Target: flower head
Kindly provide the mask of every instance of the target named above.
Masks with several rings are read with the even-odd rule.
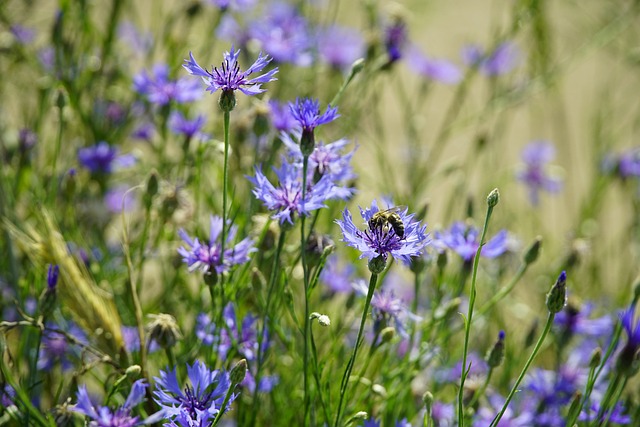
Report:
[[[320,114],[319,100],[307,98],[297,98],[295,103],[289,103],[289,108],[294,119],[301,128],[303,132],[311,132],[317,127],[323,124],[329,123],[339,117],[338,111],[337,107],[328,106],[324,113]]]
[[[202,361],[197,361],[191,366],[187,365],[187,373],[190,383],[181,388],[177,378],[176,368],[170,371],[160,371],[160,377],[155,378],[157,389],[154,393],[156,397],[155,401],[160,405],[164,412],[166,418],[170,419],[173,423],[168,425],[175,425],[183,427],[200,426],[208,426],[215,418],[220,411],[227,412],[238,394],[232,394],[226,406],[222,408],[223,401],[231,385],[229,374],[221,370],[210,370]]]
[[[335,25],[321,30],[317,36],[317,47],[320,58],[333,67],[339,69],[345,69],[351,66],[355,60],[362,57],[365,52],[365,42],[361,34],[355,29]]]
[[[258,167],[255,171],[255,177],[247,177],[254,185],[253,194],[262,201],[269,210],[277,212],[271,218],[278,219],[281,223],[288,222],[293,224],[294,214],[308,216],[312,210],[316,210],[325,207],[324,202],[338,196],[335,190],[335,186],[330,176],[325,175],[317,183],[307,182],[307,188],[305,192],[305,200],[302,200],[302,174],[300,169],[294,165],[284,162],[280,169],[274,169],[279,181],[279,187],[274,187]]]
[[[475,45],[469,45],[464,48],[463,53],[463,58],[468,65],[477,67],[484,74],[488,76],[497,76],[505,74],[514,69],[518,62],[519,52],[515,44],[508,42],[502,42],[492,52],[483,52],[479,46]]]
[[[416,73],[428,79],[436,81],[445,84],[456,84],[461,80],[462,74],[456,65],[447,60],[434,58],[424,55],[417,47],[413,46],[409,50],[407,57],[408,66]]]
[[[402,58],[408,39],[407,31],[405,22],[401,18],[396,18],[393,23],[392,23],[385,28],[384,35],[384,43],[389,59],[389,63],[395,62]]]
[[[151,75],[144,70],[134,77],[133,86],[134,90],[140,94],[145,96],[149,102],[162,106],[168,104],[172,101],[179,103],[187,103],[199,99],[202,95],[199,84],[191,79],[187,78],[181,78],[174,80],[169,77],[169,67],[164,64],[157,64],[153,67]]]
[[[77,404],[70,409],[91,419],[89,427],[132,427],[159,421],[163,417],[161,412],[155,414],[143,421],[137,416],[132,415],[132,409],[143,401],[147,385],[143,380],[138,380],[133,385],[129,395],[123,405],[117,409],[113,410],[105,406],[94,405],[89,396],[85,385],[80,386],[77,393]]]
[[[58,329],[57,325],[53,324],[47,324],[47,328],[43,334],[42,339],[42,347],[39,355],[39,359],[37,365],[38,370],[46,371],[50,370],[59,362],[63,370],[69,370],[73,365],[71,358],[73,354],[78,352],[77,346],[70,344],[67,337],[63,334],[50,329]],[[83,330],[73,323],[69,323],[66,332],[82,343],[87,344],[89,343]]]
[[[480,234],[478,229],[470,225],[467,225],[462,222],[455,222],[449,229],[444,231],[435,233],[435,239],[439,245],[448,247],[460,255],[466,263],[471,261],[475,255],[479,245]],[[502,255],[507,249],[507,239],[508,235],[506,230],[502,230],[491,239],[486,242],[481,251],[481,255],[488,258],[493,258]]]
[[[119,155],[119,148],[110,145],[103,140],[94,146],[82,148],[78,151],[78,159],[81,165],[88,169],[92,173],[101,173],[110,174],[113,170],[132,166],[136,161],[134,155]]]
[[[228,304],[225,308],[223,314],[223,319],[225,326],[220,333],[220,341],[218,348],[220,358],[224,360],[232,348],[236,348],[238,353],[244,358],[249,361],[257,359],[259,349],[258,344],[257,322],[258,317],[248,313],[244,318],[241,324],[238,324],[235,308],[232,304]],[[265,350],[268,344],[268,336],[265,328],[265,333],[262,342],[262,351]]]
[[[192,138],[196,135],[199,134],[205,123],[205,117],[202,115],[198,115],[194,120],[189,120],[183,116],[179,111],[173,111],[169,118],[169,128],[176,134],[183,135],[187,138]]]
[[[220,259],[221,245],[220,238],[222,231],[222,220],[220,217],[211,215],[210,218],[210,234],[208,244],[200,241],[197,237],[192,239],[182,228],[178,233],[186,245],[178,249],[178,253],[183,256],[183,260],[188,266],[190,272],[197,270],[201,270],[205,274],[212,272],[219,274],[229,271],[232,266],[246,263],[249,259],[249,254],[256,250],[253,246],[253,241],[249,238],[244,239],[232,247],[227,244],[224,253],[223,264]],[[232,243],[234,241],[237,231],[237,226],[231,226],[226,237],[227,243]]]
[[[250,75],[261,71],[268,65],[271,60],[268,56],[263,56],[261,52],[256,61],[245,71],[241,71],[238,61],[240,50],[234,51],[233,45],[230,52],[225,52],[223,62],[220,68],[214,67],[211,72],[201,67],[196,61],[192,53],[189,53],[190,59],[185,61],[184,68],[192,75],[200,76],[207,86],[206,90],[213,93],[220,89],[223,93],[239,90],[246,95],[251,96],[264,92],[266,90],[261,88],[261,84],[276,80],[273,76],[278,72],[278,68],[275,68],[262,75],[249,79]]]
[[[544,190],[551,192],[557,192],[561,190],[562,186],[562,182],[559,178],[548,175],[545,170],[545,165],[553,159],[555,155],[555,150],[552,144],[545,141],[536,141],[527,145],[522,152],[522,159],[525,164],[525,168],[517,174],[517,178],[529,187],[530,199],[532,204],[535,205],[539,202],[539,191]]]
[[[638,353],[640,349],[640,321],[637,320],[635,316],[635,305],[631,305],[628,309],[621,313],[620,317],[623,328],[625,330],[627,337],[627,341],[625,345],[618,355],[616,366],[618,370],[628,376],[634,375],[640,367],[640,361],[638,358]]]
[[[422,226],[419,222],[414,220],[414,214],[409,214],[407,209],[400,209],[395,212],[400,220],[404,227],[404,236],[399,236],[393,227],[384,221],[375,223],[370,220],[381,211],[374,199],[370,208],[364,209],[360,208],[360,212],[367,228],[363,231],[354,225],[351,213],[346,208],[343,213],[343,220],[335,220],[343,232],[343,242],[361,251],[360,259],[366,257],[370,260],[380,257],[385,260],[391,255],[400,260],[405,264],[409,265],[412,257],[419,256],[428,242],[426,231],[426,226]]]

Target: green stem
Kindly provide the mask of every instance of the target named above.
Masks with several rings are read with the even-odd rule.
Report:
[[[309,384],[309,351],[310,331],[311,325],[310,321],[309,280],[309,274],[306,256],[306,244],[305,221],[304,206],[306,194],[307,173],[308,165],[308,156],[303,156],[302,186],[302,192],[301,196],[302,204],[302,212],[300,216],[301,220],[301,240],[300,249],[303,272],[305,308],[304,323],[304,344],[303,365],[304,387],[304,421],[305,425],[309,425],[309,411],[311,403]]]
[[[327,406],[323,397],[318,361],[317,351],[314,339],[312,329],[310,332],[310,339],[313,358],[313,371],[314,377],[316,384],[319,393],[318,393],[325,420],[325,425],[328,426],[330,425],[330,418]]]
[[[463,401],[464,385],[468,371],[467,364],[467,360],[469,341],[474,305],[476,297],[476,284],[478,267],[482,248],[484,244],[490,218],[493,210],[493,206],[488,205],[484,224],[480,240],[473,262],[473,269],[471,287],[468,310],[467,318],[465,321],[465,333],[462,369],[460,385],[458,392],[458,421],[460,427],[464,427],[464,406]]]
[[[52,164],[51,180],[49,184],[49,190],[48,199],[50,202],[54,200],[56,191],[57,179],[56,173],[57,165],[58,158],[60,154],[63,134],[64,122],[63,108],[58,108],[59,113],[58,116],[59,123],[58,130],[54,152],[54,156]]]
[[[629,377],[625,376],[622,381],[612,401],[614,406],[609,409],[608,413],[605,408],[603,415],[606,413],[606,418],[598,426],[609,426],[609,421],[614,412],[616,403],[620,402],[620,399],[628,381]],[[598,420],[602,419],[599,416]],[[603,409],[601,406],[601,412]]]
[[[220,254],[220,265],[223,265],[224,261],[224,253],[226,240],[227,220],[227,211],[228,171],[228,162],[229,140],[229,133],[230,111],[224,111],[224,153],[223,176],[223,197],[222,218],[222,222]],[[224,287],[224,274],[221,274],[220,285]]]
[[[219,422],[231,397],[232,396],[237,384],[232,384],[229,388],[226,394],[222,404],[219,411],[216,416],[211,426],[212,427],[216,426]],[[256,382],[256,389],[258,388],[258,384]]]
[[[480,398],[485,392],[487,388],[491,378],[494,371],[494,367],[490,367],[484,382],[480,389],[474,393],[473,397],[469,404],[469,407],[474,407],[474,406]]]
[[[553,324],[555,313],[549,312],[544,329],[527,361],[514,385],[511,389],[501,410],[493,420],[489,427],[496,427],[504,414],[509,404],[516,392],[528,369],[536,356],[542,345]]]
[[[261,376],[264,361],[263,342],[271,304],[275,286],[280,269],[279,268],[279,261],[285,239],[285,230],[281,229],[277,247],[274,256],[268,287],[267,299],[262,324],[257,339],[258,343],[257,362],[257,368],[255,378],[256,387],[255,387],[253,395],[253,407],[251,413],[251,421],[248,425],[253,426],[255,423],[258,410],[258,386]]]
[[[372,272],[368,291],[356,340],[353,351],[345,370],[341,383],[339,403],[334,424],[334,427],[338,427],[340,424],[342,409],[348,387],[349,381],[361,342],[368,313],[378,278],[378,274]]]

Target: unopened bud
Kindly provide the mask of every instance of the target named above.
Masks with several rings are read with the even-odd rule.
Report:
[[[140,366],[138,365],[133,365],[128,367],[125,371],[125,375],[126,375],[130,378],[135,378],[139,376],[142,370]]]
[[[310,316],[310,320],[318,319],[317,320],[318,322],[321,326],[326,327],[330,326],[331,324],[330,318],[326,315],[315,312],[312,312]]]
[[[430,391],[426,391],[422,396],[422,400],[425,406],[428,413],[431,413],[432,406],[434,401],[434,397],[432,393]]]
[[[219,106],[222,111],[226,112],[230,112],[235,108],[236,104],[236,99],[235,94],[233,90],[228,89],[226,90],[222,90],[219,100]]]
[[[241,383],[244,379],[246,375],[247,371],[247,363],[246,359],[242,359],[235,364],[230,373],[230,379],[232,387],[236,385]]]
[[[499,192],[497,188],[494,188],[489,194],[487,198],[487,203],[490,208],[491,208],[495,207],[498,203],[500,198],[500,196]]]
[[[63,109],[67,102],[66,100],[66,96],[65,92],[61,89],[60,88],[57,92],[56,101],[56,105],[59,109]]]
[[[566,272],[563,270],[547,295],[546,304],[549,311],[554,314],[559,312],[563,309],[566,304]]]
[[[309,157],[313,153],[315,146],[315,137],[313,128],[311,130],[303,129],[302,134],[300,140],[300,146],[301,152],[304,157]]]
[[[523,257],[524,263],[528,265],[536,261],[539,255],[542,241],[542,236],[537,236],[534,241],[527,249]]]
[[[505,347],[504,345],[505,333],[504,331],[500,331],[497,340],[494,345],[487,353],[485,359],[487,363],[490,368],[495,368],[501,365],[504,359]]]
[[[381,397],[386,398],[387,396],[387,392],[384,386],[383,386],[379,384],[374,384],[371,389],[373,393]]]
[[[600,364],[602,360],[602,350],[600,347],[596,347],[593,351],[590,358],[589,367],[591,369],[596,369]]]
[[[356,413],[346,422],[346,425],[350,425],[350,424],[359,422],[359,421],[368,419],[368,413],[364,411],[360,411]]]
[[[151,202],[153,198],[158,192],[159,186],[158,175],[156,171],[152,171],[147,181],[146,192],[144,198],[146,206],[150,206]]]
[[[395,336],[396,334],[395,328],[391,326],[384,328],[380,333],[381,338],[381,342],[384,343],[390,342]]]

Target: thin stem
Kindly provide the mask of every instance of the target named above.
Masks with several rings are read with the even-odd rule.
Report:
[[[475,392],[472,399],[469,404],[469,407],[474,407],[475,404],[485,392],[487,388],[491,378],[494,371],[494,367],[490,367],[484,382],[480,389]]]
[[[224,265],[224,253],[226,240],[227,220],[227,211],[228,171],[228,162],[229,140],[230,111],[224,111],[224,153],[223,176],[223,196],[222,219],[221,241],[220,258],[220,266]],[[224,284],[224,274],[221,274],[220,279],[222,287]]]
[[[360,346],[368,313],[378,278],[378,274],[372,272],[368,291],[356,340],[353,351],[345,370],[341,383],[339,403],[334,424],[334,427],[338,427],[341,419],[341,413],[347,390],[351,373],[356,359],[358,350]]]
[[[317,388],[320,392],[318,393],[325,420],[325,425],[328,426],[330,425],[330,418],[327,406],[324,400],[321,386],[321,382],[319,369],[317,351],[313,335],[313,331],[311,329],[310,334],[310,339],[313,358],[314,376]]]
[[[463,401],[464,385],[468,371],[467,364],[467,360],[469,341],[474,305],[476,297],[476,284],[478,267],[482,248],[484,244],[489,222],[493,209],[493,205],[488,205],[484,224],[480,240],[473,262],[473,271],[467,318],[465,321],[465,334],[463,354],[463,359],[460,386],[458,393],[458,421],[460,427],[464,427],[464,406]]]
[[[251,412],[251,421],[248,425],[254,426],[258,410],[258,385],[260,381],[262,369],[264,361],[263,342],[268,318],[276,281],[280,270],[279,267],[279,260],[284,244],[286,231],[281,229],[277,247],[275,252],[269,281],[267,297],[263,320],[257,339],[258,343],[257,362],[257,368],[255,378],[256,387],[255,387],[253,395],[253,408]]]
[[[59,124],[55,147],[54,156],[52,164],[52,173],[51,180],[49,184],[49,190],[48,199],[50,202],[54,200],[56,191],[56,185],[58,181],[56,175],[57,164],[58,158],[60,154],[63,134],[64,124],[64,117],[62,108],[58,108],[59,112],[58,117]]]
[[[509,404],[516,392],[528,369],[536,356],[552,326],[555,315],[555,313],[549,312],[544,329],[520,374],[516,382],[511,389],[501,410],[493,420],[489,427],[496,427],[504,414]]]
[[[232,384],[228,389],[222,404],[211,426],[212,427],[216,426],[219,422],[221,418],[225,411],[226,406],[227,406],[230,399],[237,384]],[[258,388],[258,384],[256,382],[256,389]]]
[[[305,425],[309,425],[308,420],[311,401],[309,387],[309,340],[311,324],[310,321],[309,295],[309,274],[306,256],[306,250],[305,215],[301,212],[301,238],[300,249],[303,272],[305,308],[304,323],[304,345],[303,364],[304,386],[304,421]],[[308,165],[308,156],[303,156],[302,186],[302,193],[301,198],[302,207],[301,211],[304,212],[304,206],[306,194],[307,173]]]

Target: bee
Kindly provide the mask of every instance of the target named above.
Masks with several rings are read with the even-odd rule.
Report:
[[[368,224],[370,229],[380,228],[382,229],[385,227],[390,226],[398,237],[403,240],[405,233],[405,226],[398,212],[403,209],[402,205],[401,206],[393,207],[386,210],[377,212],[369,219]]]

